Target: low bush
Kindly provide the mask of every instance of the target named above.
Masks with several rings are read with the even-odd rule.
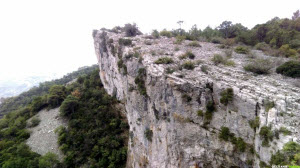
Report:
[[[164,36],[169,38],[172,37],[172,33],[171,32],[166,30],[167,29],[163,29],[159,34],[161,35],[159,36]]]
[[[160,36],[158,31],[157,30],[153,30],[151,34],[153,37],[157,39],[158,37],[159,39],[159,35]]]
[[[284,127],[280,127],[279,132],[286,136],[289,135],[291,135],[291,131]]]
[[[125,24],[124,28],[122,29],[125,31],[125,35],[128,37],[133,37],[137,35],[141,34],[141,33],[138,28],[136,24],[135,23],[133,24]]]
[[[152,140],[153,135],[153,131],[151,129],[147,128],[146,129],[144,133],[144,134],[147,139],[147,140],[151,142]]]
[[[189,95],[185,93],[185,94],[182,95],[182,99],[186,102],[188,102],[192,101],[192,97],[189,96]]]
[[[224,51],[225,55],[227,58],[231,58],[232,56],[233,51],[230,49],[228,49]]]
[[[183,68],[189,70],[193,70],[195,67],[194,63],[190,61],[187,61],[183,63],[182,66]]]
[[[166,73],[168,74],[172,74],[175,70],[169,67],[166,68]]]
[[[270,101],[267,99],[265,100],[264,101],[265,111],[267,112],[274,107],[275,107],[275,105],[274,101]]]
[[[31,123],[30,127],[33,127],[38,126],[41,120],[37,117],[33,117],[31,121]]]
[[[140,68],[138,71],[138,75],[135,79],[135,84],[137,85],[138,91],[139,91],[141,95],[147,96],[147,93],[145,85],[145,79],[144,79],[146,75],[146,71],[145,68]]]
[[[130,39],[126,39],[120,38],[119,41],[120,46],[121,45],[128,46],[132,45],[132,40]]]
[[[266,51],[270,49],[270,46],[264,42],[260,42],[262,43],[257,43],[254,48],[257,50]]]
[[[226,106],[228,105],[228,103],[233,101],[233,99],[234,93],[232,88],[227,88],[227,89],[221,92],[221,95],[220,102]]]
[[[281,54],[282,55],[286,57],[293,57],[297,55],[297,51],[295,49],[291,49],[289,45],[287,44],[283,45],[279,48],[279,50]]]
[[[212,38],[211,42],[215,44],[221,44],[222,40],[222,38],[215,37],[213,38]]]
[[[269,146],[269,142],[273,140],[273,136],[274,136],[273,132],[271,131],[271,127],[263,126],[260,131],[259,133],[260,137],[262,140],[262,146],[267,147]]]
[[[232,136],[232,134],[229,129],[228,127],[221,127],[221,130],[219,134],[219,138],[225,141],[229,141]]]
[[[208,66],[206,65],[202,65],[201,67],[201,71],[205,73],[206,74],[208,74]]]
[[[286,62],[278,67],[277,66],[276,73],[277,73],[290,77],[295,78],[299,78],[300,76],[300,62],[298,61],[290,61]]]
[[[185,40],[185,36],[181,36],[180,35],[176,36],[176,39],[175,44],[180,44]]]
[[[219,54],[215,54],[213,58],[212,57],[212,61],[213,61],[215,65],[224,64],[225,64],[226,60],[224,57]]]
[[[271,61],[268,59],[256,59],[254,60],[250,63],[244,66],[244,69],[247,71],[255,73],[260,75],[263,74],[269,74],[271,69],[272,69],[273,65]]]
[[[197,113],[197,114],[199,117],[203,117],[204,114],[202,110],[198,110]]]
[[[174,62],[172,58],[166,57],[162,57],[158,59],[155,61],[155,64],[172,64]]]
[[[235,52],[241,54],[248,54],[249,53],[249,49],[247,47],[241,46],[239,46],[235,48]]]
[[[250,127],[254,129],[259,128],[260,124],[260,120],[259,117],[257,117],[253,120],[249,120],[249,123]]]
[[[188,46],[193,47],[201,47],[201,45],[196,41],[192,41],[194,42],[190,42],[188,45]]]

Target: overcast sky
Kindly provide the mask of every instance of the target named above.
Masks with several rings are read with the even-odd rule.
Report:
[[[178,28],[177,21],[182,19],[184,22],[183,28],[189,29],[194,24],[203,29],[208,25],[215,27],[225,20],[229,20],[235,23],[240,23],[250,28],[259,23],[263,23],[276,16],[282,18],[291,17],[293,12],[300,8],[300,0],[217,0],[182,0],[178,1],[174,0],[153,0],[149,1],[141,0],[96,0],[6,0],[0,0],[0,78],[17,78],[21,75],[36,75],[53,73],[64,74],[75,70],[79,67],[96,63],[96,58],[93,47],[92,30],[104,27],[111,28],[117,25],[123,25],[129,22],[136,22],[143,32],[149,32],[153,29],[160,30],[164,28],[171,29]]]

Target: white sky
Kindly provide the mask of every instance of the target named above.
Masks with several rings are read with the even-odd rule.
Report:
[[[130,22],[135,22],[143,32],[149,32],[153,29],[160,30],[164,28],[171,29],[178,28],[177,21],[182,19],[184,22],[183,28],[189,29],[193,24],[197,24],[202,29],[209,25],[213,27],[218,26],[223,20],[229,20],[235,23],[240,23],[250,28],[259,23],[263,23],[276,16],[282,18],[286,17],[290,18],[295,11],[300,8],[300,0],[204,0],[182,0],[178,1],[174,0],[153,0],[149,1],[141,0],[74,0],[0,0],[0,78],[16,78],[21,75],[36,75],[54,73],[65,74],[74,70],[81,66],[96,64],[96,57],[94,52],[92,34],[92,29],[99,29],[103,27],[110,28]]]

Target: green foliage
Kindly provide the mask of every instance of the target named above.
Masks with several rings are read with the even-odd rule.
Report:
[[[207,122],[210,122],[213,116],[213,114],[215,111],[216,110],[215,105],[213,101],[208,101],[206,105],[206,113],[205,111],[204,117]]]
[[[227,89],[221,92],[221,95],[220,102],[226,106],[227,106],[229,102],[232,102],[233,98],[234,95],[233,90],[232,88],[227,88]]]
[[[119,71],[123,70],[122,73],[123,75],[127,75],[127,66],[125,65],[123,60],[121,59],[119,59],[119,61],[117,63]]]
[[[189,102],[192,101],[192,96],[191,98],[188,94],[184,93],[182,96],[182,98],[185,102]]]
[[[291,49],[289,45],[287,44],[283,45],[279,48],[279,49],[282,55],[284,55],[286,57],[293,57],[297,55],[297,51],[295,49]]]
[[[207,74],[208,74],[208,66],[206,65],[202,65],[201,67],[201,71]]]
[[[138,28],[136,24],[135,23],[133,24],[125,24],[124,28],[122,29],[125,31],[125,35],[128,37],[133,37],[137,35],[141,34],[141,33]]]
[[[147,93],[145,85],[145,79],[144,79],[146,75],[146,71],[145,68],[140,68],[138,71],[138,75],[135,79],[135,84],[136,84],[141,95],[146,96],[147,96]]]
[[[197,113],[198,116],[203,117],[204,114],[202,110],[198,110]]]
[[[153,37],[157,39],[157,37],[158,39],[160,35],[158,31],[157,30],[153,30],[151,34]]]
[[[56,85],[63,85],[79,77],[79,76],[87,74],[98,68],[98,65],[92,65],[94,66],[78,68],[78,70],[63,76],[63,78],[45,82],[41,83],[40,83],[38,87],[34,87],[28,91],[22,93],[18,96],[10,98],[5,99],[0,105],[0,118],[5,114],[24,107],[30,104],[31,102],[33,112],[37,112],[43,108],[48,106],[46,94],[48,94],[48,92],[51,86]],[[37,97],[42,97],[40,98]]]
[[[192,41],[194,42],[190,42],[188,45],[188,46],[193,47],[201,47],[201,45],[196,41]]]
[[[259,42],[261,43],[257,43],[255,46],[255,49],[263,51],[266,51],[270,49],[270,46],[264,42]]]
[[[174,62],[172,58],[168,57],[162,57],[158,59],[155,61],[155,64],[172,64]]]
[[[245,152],[247,145],[247,144],[242,138],[238,137],[235,141],[232,142],[235,146],[236,149],[241,152]]]
[[[265,100],[264,101],[265,111],[268,112],[271,108],[275,107],[275,105],[274,101],[270,101],[267,99]]]
[[[300,146],[298,143],[290,141],[291,142],[286,143],[281,151],[277,151],[276,153],[272,155],[271,159],[270,164],[275,165],[299,165],[300,163]]]
[[[121,45],[128,46],[132,45],[132,40],[130,39],[126,39],[120,38],[119,41],[120,46]]]
[[[62,104],[61,109],[61,113],[69,118],[68,127],[56,130],[59,136],[58,141],[61,149],[65,156],[63,163],[66,167],[80,167],[84,165],[88,165],[91,167],[125,167],[126,162],[128,131],[128,125],[125,118],[124,118],[119,110],[115,106],[117,102],[116,100],[107,94],[102,86],[99,75],[99,70],[96,70],[83,78],[84,82],[81,84],[75,83],[68,87],[71,91],[80,90],[81,95],[77,97],[74,95],[68,95]]]
[[[60,113],[62,116],[66,116],[65,117],[70,115],[75,112],[76,108],[80,105],[79,104],[78,98],[72,95],[68,95],[66,99],[65,99],[60,107]]]
[[[215,38],[212,38],[211,42],[215,44],[221,44],[222,42],[222,38],[218,37],[213,37]]]
[[[212,57],[212,61],[213,61],[215,65],[224,64],[226,63],[226,59],[222,56],[219,54],[215,54],[213,58]]]
[[[172,74],[175,70],[169,67],[166,68],[166,73],[168,74]]]
[[[31,122],[30,126],[33,127],[37,126],[37,124],[38,126],[41,120],[37,117],[33,117],[31,121]]]
[[[52,86],[49,90],[48,103],[51,108],[54,108],[59,106],[65,98],[66,96],[66,88],[64,86],[60,85],[56,85]]]
[[[153,132],[151,129],[147,128],[146,127],[144,134],[148,141],[152,142]]]
[[[250,63],[244,66],[244,69],[247,71],[252,72],[259,75],[265,74],[269,74],[271,69],[272,69],[273,65],[271,61],[268,59],[256,59],[254,60]]]
[[[166,30],[165,28],[164,30],[163,30],[160,32],[160,36],[164,36],[169,38],[173,35],[172,34],[171,32]]]
[[[239,46],[235,48],[235,52],[241,54],[248,54],[249,53],[249,49],[243,46]]]
[[[225,141],[229,141],[232,136],[233,136],[235,135],[231,133],[228,127],[221,127],[221,130],[219,134],[219,138]]]
[[[194,63],[190,61],[187,61],[183,63],[182,66],[183,68],[189,70],[193,70],[195,67]]]
[[[279,132],[286,136],[287,135],[291,135],[291,131],[284,127],[280,127]]]
[[[185,36],[178,35],[177,37],[176,35],[176,39],[175,44],[180,44],[185,40]]]
[[[58,166],[59,162],[57,155],[56,155],[52,153],[47,153],[39,159],[39,168],[50,168]]]
[[[260,124],[260,120],[258,116],[253,120],[250,120],[249,123],[250,127],[254,129],[259,128]]]
[[[300,62],[296,61],[289,61],[287,62],[286,62],[278,67],[277,66],[276,72],[280,74],[294,78],[299,78],[300,76]]]
[[[267,147],[269,146],[269,142],[273,140],[273,136],[274,136],[273,132],[271,131],[271,127],[264,126],[262,127],[261,128],[261,129],[259,133],[260,137],[263,141],[262,142],[262,146]]]

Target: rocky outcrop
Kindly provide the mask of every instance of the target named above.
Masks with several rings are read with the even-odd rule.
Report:
[[[117,97],[126,107],[126,113],[130,127],[130,135],[127,167],[175,168],[198,167],[258,167],[261,161],[268,163],[273,153],[282,148],[283,144],[291,140],[299,142],[300,138],[299,127],[300,89],[292,85],[293,80],[285,78],[276,74],[256,76],[243,70],[243,65],[250,60],[245,55],[233,53],[232,59],[235,63],[235,67],[214,64],[211,60],[214,54],[223,54],[224,49],[218,48],[216,44],[200,42],[201,47],[192,47],[188,45],[191,41],[184,41],[180,44],[175,44],[176,39],[163,37],[155,39],[145,35],[141,35],[134,37],[124,37],[124,33],[101,30],[94,33],[95,49],[99,66],[102,83],[109,94]],[[273,133],[283,127],[291,131],[290,135],[285,136],[279,133],[269,144],[262,146],[263,137],[258,134],[263,126],[268,126]],[[220,103],[221,93],[228,88],[232,88],[234,93],[233,100],[226,105]],[[228,127],[231,133],[229,139],[236,139],[227,141],[219,137],[221,127]],[[173,63],[167,64],[155,64],[156,59],[164,57],[172,58]],[[187,60],[191,60],[196,65],[194,69],[189,70],[182,66]],[[259,127],[254,129],[248,123],[254,120],[259,117]],[[195,54],[195,58],[191,59],[182,57],[187,50]],[[244,150],[239,147],[241,141],[247,143]],[[257,51],[252,51],[263,57],[268,57]],[[131,39],[125,43],[124,39]]]

